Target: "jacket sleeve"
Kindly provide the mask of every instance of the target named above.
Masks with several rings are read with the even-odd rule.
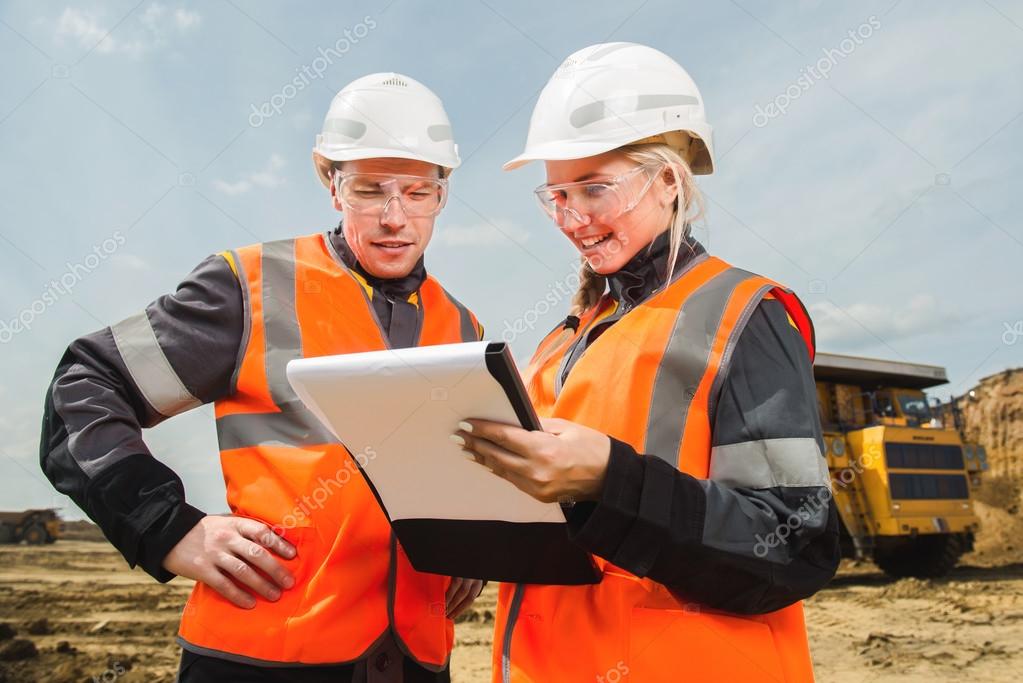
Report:
[[[766,300],[759,304],[739,337],[713,415],[711,468],[709,480],[696,479],[653,454],[637,455],[629,445],[613,440],[605,487],[598,502],[578,503],[568,512],[570,534],[588,550],[633,573],[662,583],[681,599],[732,612],[749,614],[771,612],[814,594],[832,578],[839,561],[837,510],[832,497],[810,360],[803,341],[779,301]]]
[[[220,254],[206,258],[171,294],[162,296],[135,316],[72,341],[61,359],[46,393],[40,447],[41,468],[57,490],[69,496],[99,527],[132,567],[139,566],[162,583],[174,577],[161,566],[166,554],[205,514],[187,503],[181,479],[150,452],[142,438],[142,428],[151,427],[172,416],[232,393],[232,378],[244,330],[244,307],[240,285],[227,261]]]

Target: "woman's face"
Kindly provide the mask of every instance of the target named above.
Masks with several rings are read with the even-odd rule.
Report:
[[[668,227],[673,212],[676,192],[670,169],[664,167],[656,175],[647,191],[632,209],[617,216],[592,215],[586,211],[585,191],[581,189],[565,196],[565,205],[575,211],[558,212],[554,221],[584,257],[595,272],[606,275],[617,272],[637,253]],[[616,150],[599,155],[574,160],[546,161],[547,185],[585,181],[602,182],[636,169],[638,164]],[[621,181],[620,186],[625,201],[633,202],[651,180],[653,170],[634,173]]]

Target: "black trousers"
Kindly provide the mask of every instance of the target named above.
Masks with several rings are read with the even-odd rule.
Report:
[[[177,679],[178,683],[399,683],[450,683],[449,669],[439,672],[433,672],[423,668],[410,659],[394,651],[378,651],[366,658],[351,664],[337,665],[285,667],[264,667],[240,663],[210,656],[206,656],[183,650]]]

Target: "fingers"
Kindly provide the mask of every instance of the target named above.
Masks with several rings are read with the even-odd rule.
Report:
[[[491,421],[474,419],[460,422],[458,435],[464,438],[470,435],[475,439],[483,439],[501,446],[511,452],[524,455],[529,453],[530,449],[535,446],[538,433],[529,431],[516,426]]]
[[[274,532],[270,527],[263,523],[252,519],[238,518],[238,528],[240,534],[246,538],[272,551],[278,555],[287,559],[293,559],[297,553],[296,549],[281,536]]]
[[[445,604],[450,605],[454,596],[462,590],[467,580],[457,577],[452,577],[446,592],[445,599]]]
[[[277,601],[281,595],[281,590],[259,572],[243,558],[227,552],[223,552],[217,556],[215,561],[218,567],[239,583],[250,588],[258,595],[270,601]]]
[[[543,428],[544,432],[551,434],[559,434],[565,431],[566,427],[572,424],[570,421],[559,418],[540,418],[541,427]]]
[[[476,461],[493,470],[495,474],[503,476],[508,472],[522,475],[532,466],[528,459],[498,443],[484,437],[460,431],[455,436],[459,437],[463,443],[463,449],[475,457]]]
[[[236,556],[255,566],[279,586],[286,589],[292,588],[294,584],[294,579],[288,570],[280,564],[270,552],[263,546],[253,542],[241,536],[237,537],[228,543],[228,549]]]
[[[446,616],[450,619],[454,619],[470,606],[479,595],[482,589],[482,580],[463,580],[464,591],[460,591],[458,596],[455,596],[455,600],[449,601]]]
[[[242,589],[223,573],[213,564],[207,562],[203,569],[196,578],[199,581],[208,586],[236,606],[245,609],[251,609],[255,607],[256,601],[254,597]]]

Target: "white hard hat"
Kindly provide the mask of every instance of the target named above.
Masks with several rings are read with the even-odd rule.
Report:
[[[329,173],[333,162],[372,158],[400,158],[429,162],[448,169],[455,169],[461,162],[453,138],[451,124],[441,101],[429,88],[412,78],[396,73],[375,73],[360,78],[348,84],[333,99],[324,121],[322,133],[317,135],[313,156],[318,175],[325,186],[330,187]]]
[[[712,128],[706,121],[703,99],[694,81],[676,61],[656,49],[635,43],[617,42],[593,45],[575,52],[562,63],[541,92],[531,118],[525,150],[503,166],[507,171],[535,160],[567,160],[597,155],[629,144],[651,142],[664,142],[679,150],[695,174],[710,174],[713,170]]]

